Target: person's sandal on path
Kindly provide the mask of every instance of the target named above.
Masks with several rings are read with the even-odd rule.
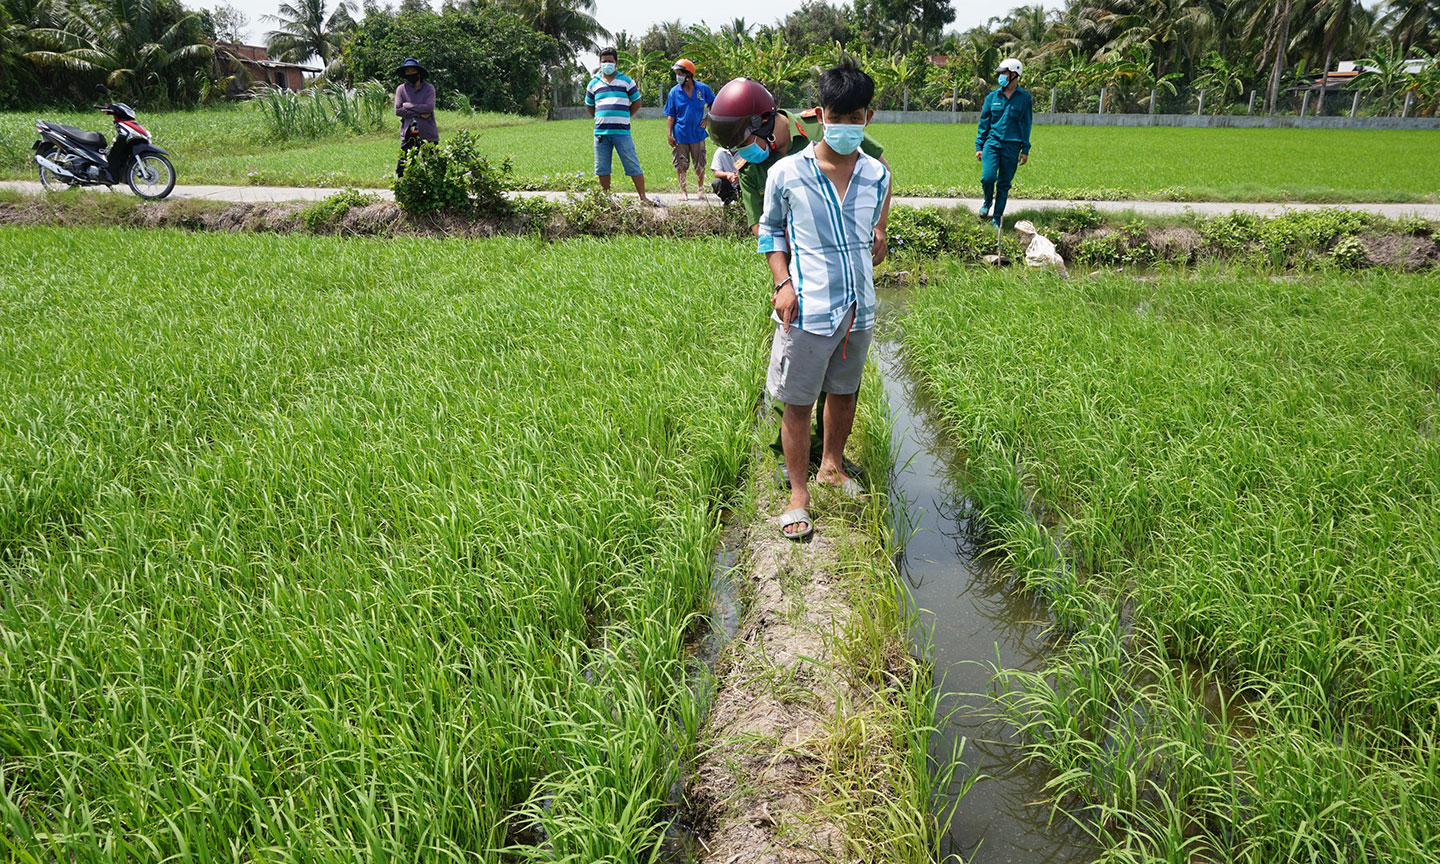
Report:
[[[779,523],[784,537],[800,540],[814,533],[808,472],[811,441],[809,415],[822,390],[826,395],[824,448],[816,479],[854,498],[864,493],[859,483],[845,472],[843,453],[852,428],[861,379],[873,331],[876,304],[873,269],[885,256],[875,239],[890,193],[891,175],[884,163],[860,150],[872,113],[873,80],[851,61],[826,70],[819,78],[823,139],[774,164],[767,174],[756,248],[767,257],[773,280],[772,304],[775,327],[766,387],[772,398],[783,405],[781,439],[791,483],[789,504]]]

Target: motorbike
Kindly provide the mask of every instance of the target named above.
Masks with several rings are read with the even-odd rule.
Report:
[[[40,181],[47,191],[56,191],[76,186],[117,185],[125,182],[138,197],[153,200],[163,199],[173,190],[176,180],[175,170],[167,152],[153,144],[151,135],[137,120],[133,109],[124,103],[108,102],[94,107],[112,118],[115,131],[114,143],[108,148],[102,134],[47,120],[37,120],[35,127],[40,139],[32,147]]]

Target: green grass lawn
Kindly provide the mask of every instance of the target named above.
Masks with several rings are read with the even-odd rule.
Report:
[[[255,860],[516,861],[498,850],[512,843],[547,860],[646,861],[663,827],[656,815],[694,747],[700,707],[683,642],[709,593],[718,508],[748,457],[767,325],[746,292],[717,292],[694,268],[755,268],[754,254],[735,242],[616,239],[547,245],[532,240],[384,241],[106,229],[0,229],[0,760],[0,848],[14,861]]]
[[[1032,161],[1017,173],[1015,196],[1206,200],[1383,201],[1440,201],[1440,159],[1434,158],[1438,133],[1423,131],[1132,128],[1036,126],[1033,133]],[[174,151],[182,183],[198,183],[375,187],[388,185],[396,157],[396,134],[388,133],[304,143],[266,141],[257,114],[234,106],[184,113],[141,115],[161,146]],[[593,141],[588,120],[541,123],[528,118],[438,112],[442,136],[466,128],[480,131],[483,149],[498,159],[512,156],[517,178],[536,188],[582,188],[592,185]],[[903,124],[874,126],[873,133],[885,146],[900,189],[914,194],[979,195],[979,167],[973,160],[973,125]],[[7,178],[33,178],[28,160],[35,113],[0,113],[0,174]],[[637,121],[634,137],[649,186],[662,191],[677,190],[662,120]],[[101,115],[41,115],[109,133]],[[630,188],[616,165],[616,188]]]
[[[953,269],[932,276],[910,303],[903,322],[907,345],[967,454],[973,493],[987,515],[993,539],[1045,597],[1070,635],[1043,673],[1008,677],[1019,689],[1008,703],[1040,755],[1058,769],[1054,789],[1107,844],[1144,852],[1115,860],[1337,861],[1434,862],[1440,836],[1440,276],[1379,273],[1292,278],[1214,270],[1071,280]],[[1034,494],[1050,513],[1071,557],[1063,568],[1027,503]]]

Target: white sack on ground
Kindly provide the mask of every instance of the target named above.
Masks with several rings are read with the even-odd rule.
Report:
[[[1025,263],[1027,267],[1052,268],[1068,279],[1068,272],[1063,258],[1058,252],[1053,242],[1036,232],[1035,226],[1029,220],[1016,222],[1014,228],[1020,235],[1021,242],[1025,245]]]

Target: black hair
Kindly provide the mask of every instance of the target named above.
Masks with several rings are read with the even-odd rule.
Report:
[[[852,60],[848,59],[824,71],[818,78],[820,105],[828,112],[846,114],[868,108],[873,98],[875,87],[873,79]]]
[[[618,62],[618,52],[614,47],[606,46],[601,49],[598,56],[603,61],[604,57],[609,56],[614,57]]]

